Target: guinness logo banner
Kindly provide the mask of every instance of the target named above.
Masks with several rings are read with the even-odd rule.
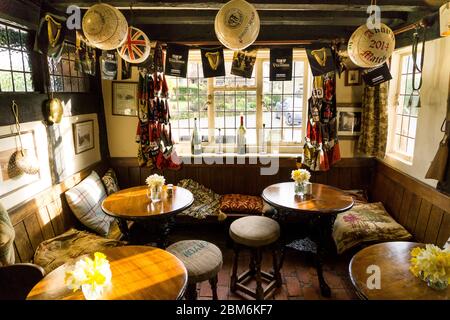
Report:
[[[187,73],[188,59],[189,51],[189,47],[187,46],[175,44],[168,44],[167,49],[165,68],[165,74],[173,76],[178,77],[186,78]]]
[[[256,57],[257,51],[253,50],[254,51],[235,51],[234,53],[232,65],[231,70],[231,74],[234,75],[246,78],[251,78],[252,76],[254,65],[256,61]]]
[[[275,48],[270,50],[270,81],[290,81],[292,78],[293,48]]]
[[[362,77],[366,84],[370,86],[374,86],[390,80],[392,79],[392,77],[389,69],[387,65],[387,63],[385,63],[381,65],[381,66],[365,70],[363,73]]]
[[[225,76],[225,70],[224,59],[223,48],[207,49],[202,48],[201,53],[203,72],[204,78],[208,78],[215,77]]]
[[[319,76],[335,70],[335,65],[334,58],[332,54],[331,49],[326,47],[315,49],[308,49],[306,50],[311,69],[313,76]]]

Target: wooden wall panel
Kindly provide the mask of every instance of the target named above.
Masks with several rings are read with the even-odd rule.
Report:
[[[387,211],[402,225],[410,232],[412,233],[417,241],[428,243],[433,243],[442,246],[450,236],[450,197],[423,183],[389,166],[381,161],[377,161],[375,169],[375,175],[370,190],[370,201],[380,201],[384,203]]]

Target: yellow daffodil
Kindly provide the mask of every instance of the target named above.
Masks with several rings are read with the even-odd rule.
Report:
[[[304,169],[296,169],[298,170],[293,170],[291,173],[291,177],[294,181],[299,182],[305,182],[310,180],[311,175],[308,170]]]
[[[450,282],[450,249],[442,249],[432,244],[428,244],[423,248],[416,247],[412,250],[410,262],[411,263],[410,270],[416,277],[420,277],[424,280],[429,280],[435,282],[441,281],[442,282]]]

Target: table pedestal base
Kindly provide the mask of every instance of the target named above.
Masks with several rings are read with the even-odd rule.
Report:
[[[174,217],[163,218],[155,219],[151,221],[136,221],[133,226],[131,230],[129,239],[132,244],[139,244],[143,245],[151,243],[156,243],[158,248],[165,249],[168,245],[168,238],[170,231],[173,226],[174,222]]]

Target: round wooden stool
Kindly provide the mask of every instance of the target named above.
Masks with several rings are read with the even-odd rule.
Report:
[[[195,300],[197,296],[196,284],[209,279],[213,295],[213,299],[217,301],[217,275],[222,266],[223,262],[221,250],[213,244],[206,241],[198,240],[183,240],[175,243],[169,246],[166,250],[174,255],[184,263],[188,273],[188,284],[185,296],[187,300]]]
[[[282,283],[279,265],[278,245],[278,241],[280,234],[280,227],[277,221],[270,218],[262,216],[249,216],[235,220],[230,226],[229,233],[231,238],[234,242],[234,250],[233,267],[231,279],[230,289],[233,293],[239,290],[252,297],[258,300],[263,300],[270,296],[276,288],[281,287]],[[251,249],[251,258],[248,270],[237,276],[237,269],[240,249],[244,247]],[[264,248],[271,248],[273,255],[273,272],[269,273],[261,270],[262,252]],[[252,279],[256,279],[256,290],[251,289],[245,285]],[[269,283],[263,290],[262,282],[263,280]]]

